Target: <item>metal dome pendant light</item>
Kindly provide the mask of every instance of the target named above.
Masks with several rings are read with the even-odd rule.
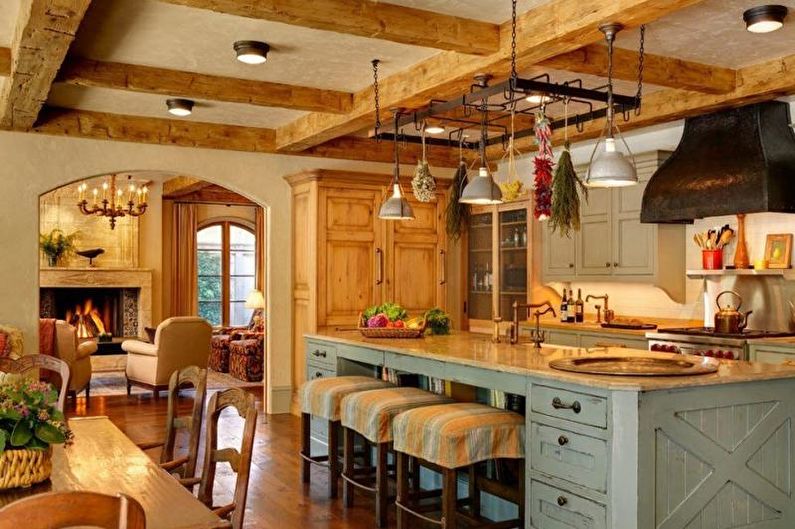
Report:
[[[606,111],[607,121],[604,129],[592,152],[586,178],[585,185],[589,187],[623,187],[638,184],[638,178],[634,156],[615,123],[615,112],[613,96],[613,81],[612,77],[613,59],[613,46],[616,34],[623,28],[620,24],[606,24],[599,27],[605,36],[608,48],[608,68],[607,107]],[[628,157],[618,149],[617,138],[622,143],[628,154]],[[641,77],[642,65],[639,69],[639,86]]]
[[[393,137],[394,155],[394,163],[392,183],[392,194],[384,200],[379,210],[379,218],[385,220],[413,220],[415,217],[411,206],[404,195],[399,181],[400,171],[398,136],[398,128],[401,109],[395,108],[393,112],[395,132]],[[378,81],[378,71],[379,59],[372,60],[374,82],[373,86],[374,90],[375,112],[376,121],[375,126],[376,139],[381,128],[379,90]]]

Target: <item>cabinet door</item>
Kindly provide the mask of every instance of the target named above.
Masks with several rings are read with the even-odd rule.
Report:
[[[375,214],[379,193],[371,191],[358,191],[327,189],[320,192],[319,216],[318,317],[318,325],[355,325],[358,314],[367,307],[380,301],[383,279],[383,249],[378,246],[377,230],[381,228]]]
[[[470,219],[467,235],[467,274],[466,279],[467,305],[466,316],[469,321],[476,320],[491,322],[493,315],[493,296],[495,284],[494,279],[496,273],[493,255],[494,223],[494,216],[492,212],[473,214]]]
[[[656,241],[656,226],[652,224],[641,224],[640,219],[640,213],[642,198],[645,187],[645,181],[637,185],[613,190],[613,273],[617,275],[654,275],[654,269]]]
[[[571,233],[571,237],[552,232],[548,223],[542,223],[543,239],[543,270],[546,280],[554,279],[559,280],[566,277],[574,277],[575,273],[576,250],[575,235]]]
[[[611,242],[611,224],[610,220],[611,206],[611,189],[590,189],[587,203],[582,201],[581,229],[577,237],[577,252],[576,269],[577,275],[606,276],[611,275],[613,264]]]
[[[389,222],[386,226],[387,233],[385,258],[386,262],[384,301],[391,301],[400,304],[411,314],[418,314],[435,307],[445,308],[446,294],[446,237],[441,215],[444,210],[443,204],[439,202],[421,203],[412,199],[411,203],[415,216],[414,220]]]

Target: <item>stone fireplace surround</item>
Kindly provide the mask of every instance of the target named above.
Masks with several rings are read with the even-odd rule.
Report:
[[[109,288],[136,289],[138,293],[138,305],[137,324],[139,337],[144,337],[144,327],[152,327],[152,270],[136,268],[107,268],[91,267],[71,268],[41,268],[40,273],[40,288]]]

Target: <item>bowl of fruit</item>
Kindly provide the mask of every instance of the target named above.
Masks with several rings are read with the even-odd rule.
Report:
[[[358,329],[363,336],[371,338],[420,338],[424,335],[426,328],[426,320],[423,316],[409,318],[406,310],[396,303],[385,303],[370,307],[359,315]]]

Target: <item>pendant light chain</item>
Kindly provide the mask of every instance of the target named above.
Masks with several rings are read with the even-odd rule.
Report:
[[[515,89],[516,80],[518,77],[516,66],[516,37],[517,33],[516,29],[517,23],[517,0],[512,0],[512,12],[511,57],[511,78],[512,88]]]
[[[642,91],[644,67],[645,37],[646,24],[640,26],[640,41],[639,48],[638,71],[638,83],[636,97],[635,115],[639,116],[641,112]]]
[[[613,88],[613,46],[615,35],[612,29],[606,33],[608,48],[608,69],[607,76],[608,74],[607,91],[607,121],[610,128],[608,137],[612,137],[612,127],[614,120]]]
[[[375,125],[376,137],[378,140],[378,134],[382,125],[380,115],[380,102],[379,91],[378,66],[381,60],[377,59],[372,60],[373,73],[373,77],[374,81],[373,84],[375,107]]]

